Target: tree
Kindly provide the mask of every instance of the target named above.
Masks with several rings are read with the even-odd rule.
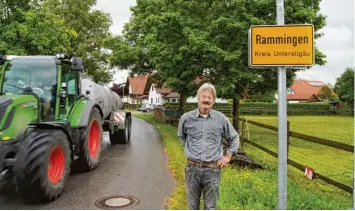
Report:
[[[252,69],[248,68],[248,31],[251,25],[272,25],[276,24],[276,6],[274,0],[254,1],[248,1],[234,0],[232,1],[220,1],[214,5],[214,9],[208,12],[212,17],[210,38],[218,50],[218,54],[213,56],[216,69],[212,72],[214,81],[217,86],[221,97],[233,99],[233,125],[238,131],[239,127],[239,100],[246,88],[249,95],[274,92],[277,88],[277,69]],[[319,4],[320,0],[312,1],[303,0],[299,1],[290,1],[285,1],[285,24],[291,24],[310,23],[314,25],[315,29],[316,38],[321,36],[318,31],[325,26],[325,17],[318,13],[320,9]],[[325,64],[325,55],[316,50],[316,64],[321,65]],[[289,69],[287,72],[287,87],[291,84],[295,76],[296,70]]]
[[[323,86],[317,95],[317,97],[321,99],[322,100],[330,101],[334,101],[338,100],[337,97],[331,88],[328,87],[330,86]]]
[[[248,96],[245,101],[248,102],[265,102],[272,103],[276,100],[275,95],[276,94],[272,92],[268,93],[264,93],[258,92],[260,93],[255,93],[251,95],[248,95]]]
[[[233,98],[233,110],[234,126],[238,131],[239,127],[238,115],[239,99],[247,88],[250,94],[271,92],[277,90],[277,71],[273,69],[248,69],[248,31],[251,25],[268,24],[266,25],[276,24],[276,6],[274,0],[252,0],[248,1],[242,0],[221,1],[217,0],[197,0],[193,1],[173,0],[137,0],[137,5],[132,8],[133,15],[130,21],[125,27],[124,35],[122,40],[127,46],[127,50],[132,51],[134,55],[133,63],[126,58],[119,57],[113,59],[118,65],[127,62],[132,64],[127,67],[135,67],[134,72],[142,73],[147,72],[146,65],[157,71],[166,84],[181,94],[180,107],[182,109],[187,96],[195,94],[198,86],[195,78],[203,78],[216,84],[219,97]],[[325,17],[319,13],[319,0],[302,0],[298,1],[286,0],[285,5],[285,24],[308,23],[315,25],[316,38],[322,36],[318,32],[325,24]],[[325,63],[325,56],[316,49],[316,64],[321,65]],[[287,79],[287,85],[291,84],[297,70],[288,70]],[[143,66],[141,61],[135,59],[143,57],[137,55],[144,55],[145,60]]]
[[[346,69],[341,75],[341,76],[336,79],[336,82],[334,90],[337,94],[338,95],[340,100],[348,104],[352,111],[353,110],[354,104],[354,68],[346,68]]]
[[[22,18],[13,19],[12,21],[0,23],[0,52],[4,54],[23,55],[35,55],[39,54],[43,55],[47,54],[54,55],[59,52],[70,51],[70,38],[76,37],[76,33],[65,26],[64,19],[57,15],[50,13],[47,8],[44,7],[39,9],[30,9],[26,11],[19,8],[17,10],[12,12],[13,15]]]
[[[105,48],[105,41],[112,36],[109,30],[111,23],[110,15],[100,11],[91,9],[96,4],[96,0],[68,0],[64,1],[60,0],[4,0],[0,2],[0,53],[23,55],[34,54],[47,54],[54,55],[58,53],[76,53],[77,56],[82,57],[85,68],[88,74],[91,75],[96,82],[110,82],[112,75],[109,69],[108,52]]]
[[[165,85],[180,93],[180,109],[183,110],[187,97],[196,93],[198,85],[195,79],[203,75],[209,61],[208,44],[204,30],[208,25],[203,19],[208,15],[204,13],[208,8],[211,3],[204,1],[188,1],[138,0],[136,6],[132,8],[133,17],[129,23],[125,26],[124,35],[121,39],[116,39],[116,47],[113,48],[112,64],[121,68],[129,68],[135,74],[151,74],[156,70],[156,74],[161,78]]]
[[[128,94],[128,90],[125,86],[125,83],[119,84],[113,83],[113,85],[111,89],[111,90],[115,92],[122,98],[123,98],[123,97],[124,92],[126,96]]]
[[[109,63],[108,59],[109,53],[105,47],[105,43],[112,35],[109,30],[112,23],[109,14],[96,10],[92,10],[92,7],[96,4],[96,0],[68,0],[64,1],[58,0],[44,0],[41,6],[47,8],[54,14],[58,15],[63,19],[66,26],[72,31],[76,33],[76,36],[71,36],[70,38],[69,49],[78,56],[82,58],[84,66],[88,74],[93,77],[94,81],[107,83],[112,80],[112,75],[110,71]]]

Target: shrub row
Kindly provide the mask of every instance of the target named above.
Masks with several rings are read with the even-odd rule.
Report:
[[[327,103],[307,103],[301,104],[303,103],[297,104],[292,103],[287,105],[288,109],[287,110],[287,115],[333,115],[339,113],[332,110],[330,105]],[[240,115],[278,115],[278,103],[265,103],[251,102],[249,103],[244,103],[240,104]],[[232,104],[224,103],[216,103],[213,108],[216,110],[220,111],[226,115],[231,117],[232,111]],[[197,108],[197,103],[187,103],[185,112],[192,110]],[[177,103],[167,103],[163,105],[167,108],[174,109],[178,108],[179,104]]]
[[[304,108],[302,109],[309,108],[321,108],[328,109],[331,107],[330,104],[322,102],[320,103],[288,103],[287,107],[290,108]],[[272,108],[277,108],[279,104],[275,103],[271,103],[255,102],[245,102],[247,103],[242,103],[240,104],[241,108],[245,107]],[[233,105],[229,103],[216,103],[215,102],[214,107],[220,107],[218,106],[225,107],[230,107]],[[179,105],[178,103],[174,103],[168,102],[164,104],[164,106],[169,107],[178,107]],[[186,107],[197,107],[197,103],[186,103]]]

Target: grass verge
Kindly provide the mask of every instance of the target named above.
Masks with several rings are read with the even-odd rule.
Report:
[[[229,166],[222,170],[222,178],[220,192],[220,198],[218,202],[218,209],[228,210],[247,209],[277,209],[277,170],[271,165],[266,165],[266,170],[253,170],[246,168],[240,168]],[[133,115],[154,125],[160,133],[162,137],[166,152],[169,157],[169,169],[177,182],[177,186],[175,190],[168,200],[166,209],[172,209],[176,210],[187,209],[186,200],[184,178],[184,170],[186,159],[184,156],[183,149],[178,139],[176,132],[176,127],[156,121],[152,114],[135,114]],[[330,209],[347,209],[351,207],[351,199],[337,196],[332,192],[325,192],[318,188],[318,182],[313,187],[314,189],[305,187],[296,175],[290,172],[288,183],[288,209]],[[273,157],[269,156],[265,153],[259,151],[259,154],[253,154],[261,160],[265,158],[274,159]],[[310,188],[314,182],[303,179],[303,183],[308,183]],[[256,149],[250,149],[253,151]]]

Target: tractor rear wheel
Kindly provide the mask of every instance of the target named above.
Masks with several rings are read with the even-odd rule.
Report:
[[[88,126],[81,136],[80,145],[80,154],[78,160],[75,161],[75,165],[73,165],[73,170],[78,171],[90,171],[96,169],[98,165],[100,159],[101,153],[102,131],[102,119],[100,113],[97,109],[93,109],[90,115]]]
[[[61,195],[64,189],[70,171],[71,157],[71,153],[69,141],[67,136],[63,131],[57,130],[34,130],[25,137],[23,143],[20,145],[18,153],[16,155],[16,163],[13,168],[15,176],[14,177],[14,182],[18,189],[19,193],[23,196],[24,200],[31,203],[53,201]]]
[[[112,145],[121,144],[127,144],[130,139],[130,131],[129,120],[126,116],[125,123],[125,127],[126,128],[122,129],[115,130],[113,134],[112,135],[111,131],[109,132],[110,142]]]

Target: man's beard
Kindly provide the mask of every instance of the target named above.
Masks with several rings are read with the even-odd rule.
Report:
[[[204,109],[209,109],[210,108],[210,104],[208,103],[201,103],[201,107]]]

